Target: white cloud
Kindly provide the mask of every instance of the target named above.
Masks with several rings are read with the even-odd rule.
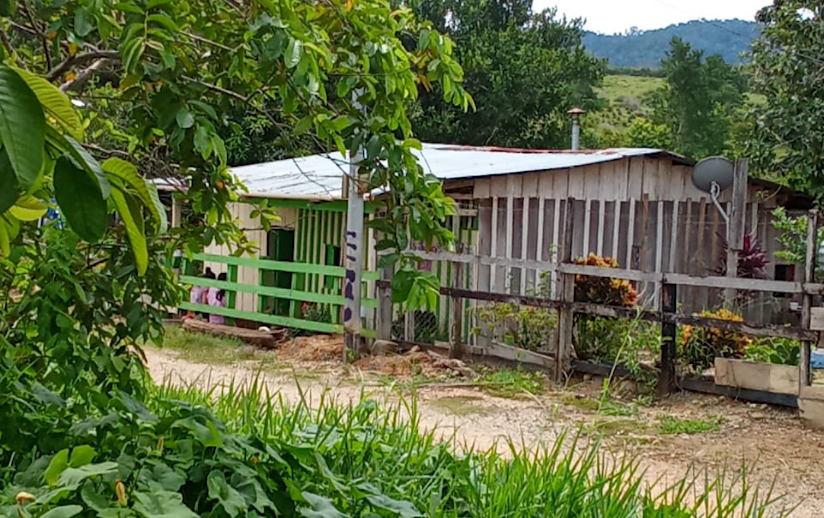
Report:
[[[754,20],[755,15],[759,9],[772,3],[770,0],[675,0],[534,0],[535,11],[550,7],[557,6],[560,14],[564,14],[569,18],[586,18],[586,30],[604,33],[621,33],[633,27],[643,30],[655,29],[674,24],[702,18],[709,19],[729,19],[738,18],[746,20]]]

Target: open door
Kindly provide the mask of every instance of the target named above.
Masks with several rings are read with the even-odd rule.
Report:
[[[294,262],[294,247],[295,231],[290,229],[271,229],[267,235],[267,259],[285,262]],[[262,286],[292,289],[292,272],[265,270],[262,276]],[[278,315],[289,316],[290,300],[281,298],[261,296],[261,307],[268,313]]]

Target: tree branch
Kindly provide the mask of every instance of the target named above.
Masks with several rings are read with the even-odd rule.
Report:
[[[199,85],[204,87],[208,90],[235,98],[245,103],[249,104],[249,98],[237,92],[225,89],[216,85],[198,80],[184,75],[180,77],[185,80]]]
[[[41,40],[46,63],[46,69],[52,69],[52,60],[49,48],[49,40],[43,32],[38,26],[29,8],[25,3],[21,2],[21,6],[37,35]]]
[[[78,73],[76,77],[72,80],[62,84],[59,88],[62,92],[74,91],[79,92],[85,85],[88,80],[93,74],[101,69],[111,62],[111,60],[107,58],[99,58],[92,65]]]
[[[86,149],[92,152],[97,153],[108,156],[114,156],[125,159],[130,161],[133,160],[133,156],[125,151],[117,150],[112,150],[103,148],[94,144],[84,143],[83,146]]]
[[[120,60],[120,53],[116,51],[93,51],[68,57],[47,73],[45,77],[49,81],[53,81],[59,77],[73,66],[82,65],[89,62],[103,58],[113,60]]]
[[[14,49],[11,44],[7,34],[4,29],[5,28],[0,27],[0,40],[3,46],[9,55],[10,56],[17,56]],[[24,65],[20,59],[16,57],[16,62],[19,67],[23,69]]]

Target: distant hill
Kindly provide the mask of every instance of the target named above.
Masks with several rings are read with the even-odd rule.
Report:
[[[694,48],[703,50],[706,55],[720,54],[727,63],[741,63],[741,54],[748,51],[751,43],[758,35],[759,29],[757,23],[740,20],[712,21],[704,20],[697,20],[650,31],[631,31],[625,34],[606,35],[586,32],[583,39],[584,47],[598,57],[608,58],[611,67],[658,67],[666,52],[673,37],[678,37],[691,44]]]

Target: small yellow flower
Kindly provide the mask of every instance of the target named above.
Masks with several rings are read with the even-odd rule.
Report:
[[[22,505],[27,502],[34,501],[35,499],[34,495],[31,494],[27,492],[19,492],[16,496],[16,501],[17,505]]]
[[[122,507],[127,505],[126,493],[125,492],[125,487],[122,481],[118,480],[115,486],[118,504]]]

